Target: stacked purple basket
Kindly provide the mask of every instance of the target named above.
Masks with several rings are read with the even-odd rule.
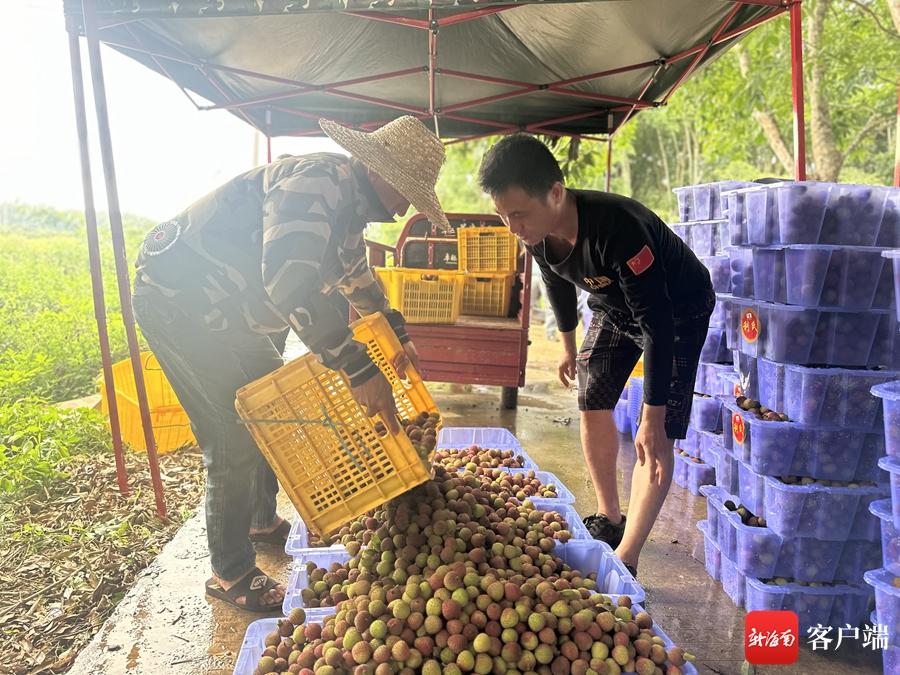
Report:
[[[725,248],[730,244],[729,212],[725,197],[729,192],[753,184],[737,181],[722,181],[673,189],[678,201],[679,224],[672,225],[673,232],[682,239],[708,269],[717,299],[706,340],[702,349],[695,388],[690,427],[687,438],[676,443],[676,464],[673,480],[696,496],[700,486],[715,483],[717,466],[723,461],[719,451],[721,447],[721,402],[715,397],[723,392],[723,387],[734,388],[722,378],[734,374],[727,335],[731,321],[731,295],[734,281],[729,257]],[[707,434],[702,445],[700,434]]]
[[[889,669],[896,667],[900,652],[900,378],[873,386],[872,392],[883,405],[883,424],[886,455],[879,462],[879,466],[887,472],[891,486],[891,498],[872,502],[869,508],[880,524],[883,567],[866,572],[865,580],[875,591],[877,623],[888,626],[888,647],[884,652],[885,673],[898,671]]]
[[[732,189],[721,195],[728,227],[727,247],[729,286],[726,344],[732,352],[739,391],[760,403],[753,411],[740,406],[727,387],[736,381],[722,373],[723,445],[718,461],[717,488],[704,488],[709,503],[708,548],[719,553],[719,576],[730,579],[733,594],[748,611],[793,607],[808,593],[801,583],[849,584],[845,597],[881,595],[887,617],[900,617],[900,590],[891,596],[879,575],[865,571],[899,550],[900,505],[885,509],[889,471],[900,501],[900,460],[890,457],[892,440],[900,447],[900,403],[896,420],[888,421],[889,395],[885,395],[885,413],[871,392],[900,377],[900,304],[895,304],[895,280],[900,291],[900,259],[892,262],[889,248],[900,246],[900,190],[895,188],[808,182],[786,182]],[[747,527],[717,499],[714,509],[712,494],[734,495],[734,504],[763,519],[764,527]],[[866,620],[865,601],[843,607],[841,617],[856,625]],[[824,603],[803,619],[830,625]],[[778,577],[778,608],[772,604],[765,578]],[[822,562],[836,554],[834,570],[823,572]],[[772,557],[773,543],[784,560]]]

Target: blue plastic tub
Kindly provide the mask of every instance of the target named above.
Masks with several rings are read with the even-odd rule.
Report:
[[[890,260],[892,264],[893,274],[893,281],[896,315],[899,323],[900,321],[900,249],[883,251],[882,255]]]
[[[742,181],[727,180],[688,186],[673,188],[678,204],[679,218],[685,222],[712,219],[723,219],[730,209],[730,204],[727,199],[728,192],[752,184]]]
[[[336,613],[336,607],[305,607],[301,593],[308,584],[308,576],[306,570],[306,562],[313,562],[318,567],[327,569],[334,563],[343,564],[352,558],[343,546],[315,550],[311,551],[303,557],[295,559],[287,586],[285,596],[282,607],[284,615],[288,615],[293,608],[302,608],[306,611],[307,620],[319,623],[327,617]]]
[[[487,449],[511,450],[524,458],[524,468],[537,469],[537,464],[522,447],[517,438],[508,430],[504,428],[482,427],[446,427],[439,431],[436,448],[445,450],[464,449],[474,445]]]
[[[745,246],[726,247],[726,254],[729,260],[730,292],[733,296],[741,298],[754,298],[753,255],[753,248]]]
[[[782,586],[764,583],[756,577],[746,576],[745,581],[746,602],[744,607],[747,612],[773,610],[793,611],[798,615],[801,634],[805,635],[810,627],[819,625],[826,626],[859,626],[869,615],[869,607],[873,594],[865,585],[838,585],[818,587],[805,586],[795,583],[789,583]]]
[[[726,331],[721,328],[710,326],[703,346],[701,350],[700,361],[704,363],[727,363],[731,360],[731,355],[726,342]]]
[[[738,395],[744,395],[753,399],[760,400],[760,392],[758,370],[758,360],[754,357],[746,354],[738,350],[734,350],[732,363],[734,370],[738,373],[742,394],[732,394],[732,392],[725,392],[734,398]]]
[[[715,538],[709,535],[708,530],[708,521],[702,520],[697,522],[697,527],[704,535],[704,561],[705,568],[709,576],[714,580],[720,581],[721,556],[720,551],[716,545]]]
[[[728,321],[728,303],[722,301],[724,294],[717,294],[717,300],[710,318],[710,325],[715,326],[724,327]]]
[[[694,395],[693,399],[690,420],[690,424],[693,429],[700,431],[707,431],[716,432],[721,431],[722,427],[721,416],[721,401],[714,397]]]
[[[894,574],[882,568],[866,572],[865,579],[868,584],[873,587],[875,594],[876,613],[879,625],[888,626],[888,646],[893,647],[900,647],[900,588],[894,585]]]
[[[683,241],[690,249],[691,243],[690,237],[691,233],[689,223],[681,222],[679,223],[671,224],[669,227],[677,237]]]
[[[743,524],[738,514],[725,508],[724,502],[730,500],[736,505],[740,505],[740,498],[718,487],[706,486],[700,492],[707,498],[708,510],[715,510],[718,523],[716,541],[721,553],[735,563],[739,571],[746,575],[765,579],[783,577],[805,582],[862,584],[865,571],[880,565],[881,551],[878,542],[861,541],[832,542],[802,537],[781,537],[767,527],[756,527]]]
[[[630,423],[632,438],[636,437],[637,428],[643,403],[643,377],[630,377],[628,387],[628,415]]]
[[[756,361],[755,367],[758,385],[758,400],[766,407],[779,412],[785,412],[785,365],[759,357]]]
[[[895,527],[900,528],[900,459],[893,457],[882,457],[877,464],[889,474],[890,485],[892,504],[893,518]]]
[[[881,399],[883,406],[883,425],[885,436],[886,455],[900,460],[900,380],[888,381],[873,387],[871,391],[873,395]]]
[[[739,490],[739,462],[723,447],[713,451],[715,458],[714,467],[715,465],[716,486],[721,488],[731,494],[738,494]]]
[[[808,476],[815,479],[834,481],[865,481],[878,482],[883,479],[878,467],[878,460],[884,456],[884,435],[877,431],[856,430],[839,426],[805,425],[798,423],[761,420],[751,413],[741,410],[734,401],[724,401],[725,415],[730,421],[731,449],[735,456],[748,463],[754,471],[762,475]]]
[[[881,531],[881,545],[883,565],[896,576],[900,576],[900,529],[894,525],[891,499],[882,499],[870,502],[869,511],[880,521]]]
[[[597,574],[597,582],[598,592],[617,598],[622,595],[628,595],[634,603],[642,603],[646,596],[645,591],[606,542],[593,539],[587,540],[572,540],[564,544],[557,544],[552,553],[570,567],[586,574],[594,572]]]
[[[794,245],[784,248],[784,269],[786,273],[786,300],[788,304],[810,307],[832,307],[856,310],[879,309],[890,309],[895,301],[891,266],[882,255],[882,249],[869,247],[843,247],[827,245]]]
[[[340,544],[336,544],[331,547],[311,547],[309,543],[309,532],[302,518],[297,516],[294,520],[285,545],[285,551],[287,555],[296,559],[307,555],[310,553],[315,553],[332,549],[336,551],[343,551],[344,547]]]
[[[700,256],[699,259],[707,268],[710,274],[713,288],[716,293],[731,293],[731,269],[728,256],[724,255],[713,255],[711,256]]]
[[[265,637],[275,629],[279,619],[273,618],[267,618],[255,621],[249,624],[237,659],[233,675],[253,675],[257,664],[265,648]],[[676,646],[674,642],[662,629],[658,624],[654,623],[652,629],[654,633],[662,639],[666,650]],[[696,667],[691,663],[686,663],[682,668],[683,675],[697,675]],[[643,606],[634,603],[632,610],[634,614],[643,611]],[[321,623],[307,620],[308,623]]]
[[[755,308],[747,306],[746,301],[741,308],[741,327],[740,350],[746,354],[789,364],[819,364],[840,367],[895,367],[900,359],[900,339],[897,334],[897,323],[893,314],[883,310],[860,311],[813,309],[773,303],[757,303]]]
[[[784,411],[792,420],[806,424],[826,424],[859,429],[880,430],[889,426],[884,424],[881,402],[872,388],[900,377],[900,371],[885,371],[827,368],[811,368],[795,365],[785,365],[784,370],[783,388],[784,392]],[[900,409],[892,421],[900,429]]]
[[[574,504],[576,500],[574,495],[563,483],[556,475],[550,472],[530,469],[507,469],[506,471],[511,474],[523,474],[533,471],[536,479],[544,486],[551,484],[555,485],[557,496],[556,498],[533,497],[528,498],[534,503],[536,508],[543,510],[555,510],[555,507],[560,504]]]
[[[819,183],[809,181],[771,185],[767,189],[776,195],[780,242],[788,244],[831,244],[853,246],[874,246],[891,247],[897,245],[898,228],[897,207],[900,190],[879,186]]]
[[[627,399],[619,399],[614,409],[614,422],[618,432],[630,436],[631,434],[631,423],[628,411],[629,405]]]
[[[715,467],[701,462],[695,462],[675,452],[675,464],[673,474],[673,481],[681,487],[686,489],[693,495],[699,495],[701,487],[705,485],[714,485],[715,481]]]
[[[722,393],[723,386],[720,377],[722,374],[735,375],[733,365],[729,363],[720,364],[716,363],[699,363],[694,388],[695,393],[713,396]]]
[[[723,198],[726,212],[723,214],[727,221],[728,233],[728,243],[733,246],[745,245],[749,243],[746,204],[746,197],[747,189],[738,189],[725,192]]]
[[[706,220],[691,223],[688,225],[690,232],[689,236],[690,240],[690,247],[698,257],[704,258],[716,255],[717,249],[719,242],[719,228],[724,225],[724,221],[718,220]]]
[[[752,247],[753,267],[753,299],[760,301],[776,302],[783,303],[787,301],[785,249],[781,247]]]
[[[699,431],[699,458],[705,463],[715,467],[718,456],[720,452],[724,451],[723,438],[722,434],[708,431]]]
[[[746,190],[744,197],[747,226],[747,243],[763,246],[780,243],[778,228],[777,202],[773,191],[764,186]]]
[[[880,535],[880,523],[869,511],[868,507],[871,502],[884,497],[886,493],[884,487],[828,487],[820,485],[788,485],[773,477],[765,477],[764,516],[769,528],[783,537],[800,536],[830,541],[863,540],[877,540]]]

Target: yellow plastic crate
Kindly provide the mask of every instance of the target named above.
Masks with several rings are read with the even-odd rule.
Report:
[[[141,361],[147,393],[151,422],[158,453],[167,453],[187,445],[195,445],[196,441],[187,415],[161,369],[154,355],[150,352],[142,352]],[[112,366],[120,428],[122,439],[134,449],[147,452],[137,398],[136,387],[130,360],[126,359]],[[109,406],[102,371],[97,379],[101,395],[101,413],[109,417]]]
[[[369,418],[354,399],[343,375],[320,364],[312,353],[293,361],[237,391],[235,407],[306,525],[320,536],[333,531],[348,522],[431,478],[431,467],[418,456],[405,432],[379,434],[375,429],[376,418]],[[354,337],[367,345],[371,357],[390,381],[401,418],[422,412],[438,412],[418,373],[408,369],[406,381],[400,380],[390,363],[402,348],[385,318],[378,313],[353,323]]]
[[[643,356],[641,356],[638,362],[631,373],[630,377],[643,377],[644,373],[643,364]]]
[[[515,277],[515,272],[483,273],[476,273],[466,272],[461,313],[466,315],[499,316],[503,317],[507,316],[509,309],[512,289]]]
[[[504,226],[498,227],[462,227],[457,229],[459,269],[468,272],[514,272],[517,268],[518,245],[516,237]]]
[[[390,306],[402,312],[407,323],[450,324],[457,322],[461,307],[465,275],[457,270],[439,270],[394,267],[390,268],[374,268],[383,286]]]

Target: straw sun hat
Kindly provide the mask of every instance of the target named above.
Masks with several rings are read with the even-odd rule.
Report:
[[[319,120],[320,127],[327,135],[389,184],[411,203],[414,208],[425,215],[431,223],[446,231],[451,229],[434,189],[445,156],[444,145],[425,125],[412,116],[403,116],[371,132],[356,131],[326,119]]]

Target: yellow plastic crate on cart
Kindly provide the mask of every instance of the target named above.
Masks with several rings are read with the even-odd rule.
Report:
[[[461,313],[465,315],[495,316],[504,317],[508,314],[510,305],[511,293],[516,274],[515,272],[466,272]]]
[[[457,229],[458,255],[459,269],[468,272],[514,272],[517,268],[518,246],[516,237],[505,226],[496,227],[461,227]]]
[[[644,372],[643,365],[643,356],[641,356],[638,362],[631,373],[630,377],[643,377]]]
[[[390,306],[402,312],[407,323],[434,324],[451,324],[456,322],[460,313],[465,275],[456,270],[420,269],[396,267],[374,269],[382,284]]]
[[[152,427],[158,453],[167,453],[187,445],[195,445],[196,441],[187,415],[153,354],[148,351],[140,354]],[[120,428],[122,439],[134,449],[146,452],[146,448],[136,390],[136,385],[130,360],[126,359],[112,366]],[[101,413],[109,417],[109,405],[102,371],[97,379],[101,395]]]
[[[344,374],[326,368],[310,353],[237,390],[236,409],[307,527],[320,535],[334,531],[346,523],[429,479],[432,475],[430,464],[419,456],[403,429],[396,435],[376,431],[375,424],[381,417],[369,418],[353,398]],[[405,420],[422,412],[439,412],[420,377],[411,367],[402,381],[390,363],[402,348],[384,316],[376,313],[352,324],[354,338],[366,344],[370,356],[390,381],[400,417]]]

